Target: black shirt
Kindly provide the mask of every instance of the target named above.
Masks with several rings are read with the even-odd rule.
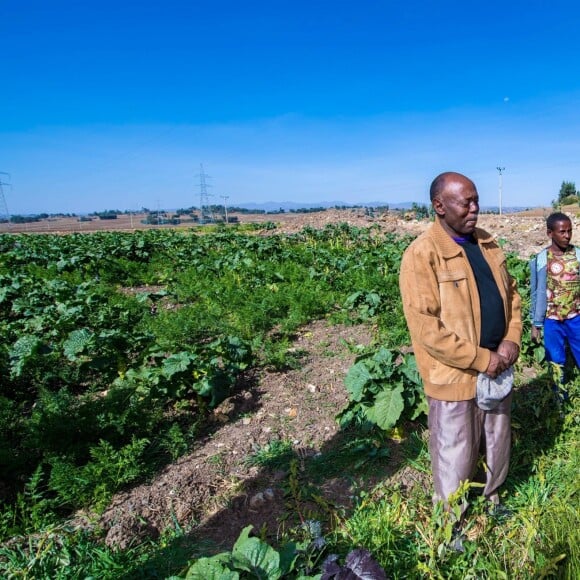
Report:
[[[503,302],[489,265],[486,261],[477,242],[472,236],[469,240],[457,240],[465,251],[474,275],[479,293],[481,313],[481,323],[480,346],[495,351],[505,336],[506,325]]]

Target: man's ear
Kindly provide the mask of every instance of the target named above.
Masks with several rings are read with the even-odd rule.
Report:
[[[435,212],[438,216],[443,217],[445,214],[445,210],[444,205],[440,198],[436,197],[432,200],[432,205]]]

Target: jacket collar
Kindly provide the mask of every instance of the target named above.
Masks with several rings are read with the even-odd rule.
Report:
[[[459,255],[462,251],[460,244],[456,243],[443,227],[441,224],[441,218],[436,216],[430,232],[445,258],[450,258]],[[476,227],[474,234],[475,238],[480,245],[489,242],[493,240],[493,236],[484,230]]]

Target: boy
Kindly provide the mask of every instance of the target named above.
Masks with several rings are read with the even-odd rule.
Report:
[[[563,372],[566,359],[566,344],[568,344],[578,367],[580,365],[580,249],[570,243],[572,236],[572,222],[568,216],[557,211],[547,218],[547,234],[551,241],[551,245],[540,252],[530,260],[531,278],[531,299],[532,341],[540,341],[542,326],[544,330],[544,344],[547,359],[560,369],[560,384],[564,382]],[[562,394],[565,399],[567,394],[563,390]]]

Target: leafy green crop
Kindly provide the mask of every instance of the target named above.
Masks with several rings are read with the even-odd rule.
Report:
[[[91,544],[87,536],[59,527],[58,520],[70,510],[88,506],[102,510],[116,491],[153,475],[159,467],[191,449],[211,409],[232,393],[254,368],[264,365],[270,370],[296,367],[302,354],[291,348],[296,330],[313,319],[324,318],[345,324],[366,323],[375,330],[375,341],[355,362],[344,381],[351,400],[339,416],[341,423],[359,422],[390,431],[403,420],[419,420],[427,410],[401,307],[397,278],[402,254],[410,239],[381,234],[377,229],[336,224],[317,231],[310,227],[292,235],[277,234],[274,227],[267,237],[225,227],[202,235],[189,231],[150,230],[145,232],[56,235],[0,235],[0,464],[7,503],[0,509],[0,527],[4,539],[23,533],[22,540],[0,546],[0,569],[3,573],[45,577],[120,577],[132,558]],[[361,536],[345,522],[339,524],[349,545],[340,549],[345,556],[354,543],[367,542],[374,555],[398,577],[424,575],[456,577],[485,577],[509,566],[510,573],[542,577],[578,567],[576,490],[578,414],[572,402],[556,409],[546,374],[515,400],[512,487],[520,514],[506,538],[491,534],[488,548],[470,549],[461,557],[438,553],[442,531],[434,524],[416,524],[432,511],[429,497],[418,507],[396,490],[359,512]],[[233,553],[199,560],[189,569],[190,577],[274,577],[311,574],[323,551],[299,542],[279,551],[244,531]],[[517,281],[523,303],[524,337],[519,366],[543,363],[543,348],[529,340],[529,275],[526,262],[508,254],[508,266]],[[389,448],[373,438],[350,440],[352,460],[340,471],[389,457]],[[288,461],[281,447],[276,457],[255,456],[260,465]],[[296,463],[289,461],[295,500],[301,496]],[[577,374],[574,381],[569,400],[577,403]]]
[[[350,405],[339,413],[338,418],[342,424],[347,424],[353,420],[364,421],[374,424],[385,430],[393,428],[403,417],[414,420],[427,412],[427,404],[423,394],[421,381],[416,366],[414,356],[409,354],[400,355],[381,346],[377,351],[359,356],[345,378],[345,384],[350,396]]]
[[[262,364],[279,369],[297,366],[299,355],[289,348],[294,331],[311,320],[329,316],[340,322],[389,319],[399,308],[397,293],[393,293],[403,242],[391,235],[383,236],[376,231],[339,224],[319,230],[308,228],[294,235],[275,234],[263,237],[223,228],[202,236],[186,231],[159,231],[32,236],[0,235],[0,368],[3,378],[0,394],[0,413],[11,420],[4,426],[0,450],[0,467],[10,474],[14,490],[41,465],[50,491],[71,507],[99,503],[120,486],[147,476],[161,461],[175,458],[175,450],[186,451],[208,410],[227,398],[249,368]],[[133,452],[135,462],[127,479],[98,475],[116,472],[120,460],[129,461]],[[406,328],[400,324],[397,336],[405,336]],[[134,441],[150,441],[137,448]]]
[[[233,548],[231,553],[225,552],[209,558],[201,558],[188,569],[185,578],[193,580],[229,579],[234,580],[241,578],[256,578],[266,580],[277,580],[288,575],[294,570],[299,553],[300,546],[290,544],[280,553],[265,542],[255,537],[249,537],[253,526],[247,526],[241,533]],[[320,578],[316,576],[300,576],[306,580],[310,578]]]

